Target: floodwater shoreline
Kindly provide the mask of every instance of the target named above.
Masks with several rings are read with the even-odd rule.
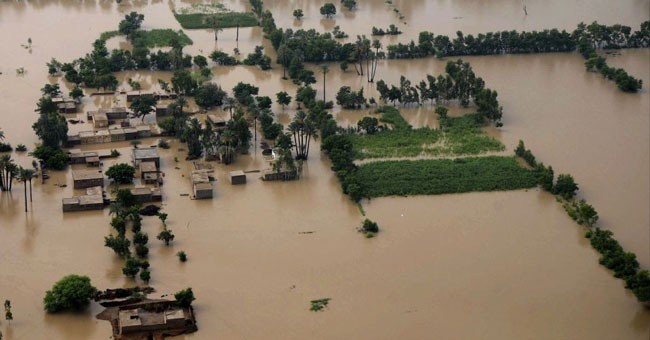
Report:
[[[315,142],[300,181],[267,184],[250,175],[246,186],[230,186],[227,174],[233,170],[261,168],[265,165],[258,146],[229,166],[218,166],[214,200],[192,201],[179,195],[191,191],[188,175],[191,165],[184,161],[183,145],[172,139],[170,150],[160,150],[165,177],[163,209],[170,214],[168,224],[177,236],[172,249],[151,241],[152,284],[163,295],[191,285],[197,297],[195,307],[199,329],[191,339],[334,338],[423,338],[435,334],[444,338],[534,338],[647,339],[650,329],[650,314],[597,260],[599,256],[552,196],[539,190],[375,199],[362,204],[367,215],[381,225],[380,236],[367,240],[355,232],[364,217],[342,192],[326,156],[319,154],[320,142]],[[649,176],[650,130],[649,118],[650,50],[640,49],[607,60],[644,80],[646,87],[637,95],[620,94],[612,83],[586,71],[578,53],[464,58],[497,91],[504,110],[504,128],[493,133],[511,150],[522,138],[541,160],[558,167],[556,173],[573,173],[584,197],[600,212],[602,225],[612,229],[623,246],[637,254],[643,268],[650,266]],[[52,173],[46,185],[34,182],[34,201],[24,214],[22,184],[15,183],[12,193],[0,193],[0,258],[4,266],[0,279],[0,297],[12,300],[15,321],[0,324],[6,339],[102,339],[111,334],[110,325],[92,319],[100,310],[95,304],[81,314],[46,315],[42,309],[42,296],[63,274],[76,273],[90,276],[97,288],[129,287],[135,283],[122,277],[121,262],[102,242],[110,230],[108,211],[62,214],[59,199],[74,194],[69,170]],[[115,29],[117,22],[132,9],[144,13],[146,27],[178,28],[165,2],[117,5],[113,3],[83,4],[62,1],[54,3],[0,3],[0,31],[6,48],[1,51],[0,99],[4,104],[0,125],[11,144],[25,143],[31,151],[36,139],[31,129],[39,89],[49,80],[45,63],[53,56],[65,62],[86,54],[100,32]],[[395,1],[408,20],[399,40],[415,38],[420,30],[431,29],[430,11],[436,12],[434,31],[447,34],[505,29],[572,28],[578,21],[621,22],[635,27],[646,15],[650,2],[596,3],[584,14],[580,3],[552,1],[545,7],[528,3],[529,18],[521,19],[521,6],[412,1]],[[280,66],[267,73],[250,67],[214,67],[215,81],[229,90],[239,81],[254,83],[265,96],[283,90],[295,95],[295,87],[288,81],[279,81]],[[369,34],[368,18],[397,21],[383,1],[362,1],[356,13],[341,12],[334,21],[350,35]],[[411,79],[443,72],[445,60],[381,61],[377,78],[395,84],[402,74]],[[301,27],[322,29],[334,23],[320,18],[316,2],[267,1],[280,27],[294,27],[291,11],[297,5],[306,11]],[[236,45],[233,31],[222,31],[216,44],[210,30],[186,31],[195,43],[186,50],[193,55],[218,48],[230,53]],[[331,97],[339,86],[365,87],[367,97],[378,96],[365,80],[331,66],[327,95]],[[259,28],[242,29],[238,45],[244,56],[264,42]],[[435,119],[425,107],[403,109],[404,116],[413,126],[435,126]],[[118,78],[124,88],[129,76],[152,88],[163,73],[123,73]],[[353,125],[368,112],[334,109],[339,125]],[[309,312],[309,300],[332,297],[325,313]],[[113,105],[107,99],[85,97],[83,111]],[[103,167],[129,159],[129,144],[106,145],[123,153]],[[157,235],[161,223],[154,217],[144,219],[143,231]],[[273,107],[279,121],[286,124],[296,110]],[[191,260],[181,265],[174,254],[182,248]],[[30,36],[34,42],[32,54],[20,47]],[[24,166],[31,162],[25,154],[11,154]],[[25,66],[27,74],[16,78],[14,69]],[[88,145],[81,150],[96,150],[106,146]],[[242,4],[227,0],[233,9]],[[147,139],[143,144],[155,144],[156,139]]]

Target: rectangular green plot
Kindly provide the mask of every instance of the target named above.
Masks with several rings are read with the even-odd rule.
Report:
[[[533,172],[520,166],[514,157],[493,157],[464,158],[452,160],[425,160],[378,162],[364,164],[359,167],[356,177],[365,197],[422,195],[431,195],[480,191],[495,191],[512,190],[535,187],[536,181]]]

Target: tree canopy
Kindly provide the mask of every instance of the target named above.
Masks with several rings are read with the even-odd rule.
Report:
[[[43,301],[45,310],[49,313],[54,313],[67,310],[76,311],[80,310],[86,307],[96,292],[96,288],[91,285],[90,279],[86,276],[73,275],[69,275],[64,277],[54,284],[53,288],[47,291]]]
[[[106,171],[106,175],[108,178],[113,179],[116,183],[121,184],[127,184],[132,183],[133,179],[134,179],[135,169],[133,166],[124,163],[120,163],[112,166]]]

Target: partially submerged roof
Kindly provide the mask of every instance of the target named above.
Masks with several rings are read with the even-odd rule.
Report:
[[[137,160],[142,159],[148,159],[159,158],[158,152],[157,149],[153,148],[134,148],[133,151],[134,158]]]
[[[103,173],[99,170],[73,170],[72,172],[72,176],[74,181],[83,180],[99,179],[103,179],[104,177]]]
[[[141,172],[145,173],[148,172],[157,172],[157,170],[156,163],[154,162],[147,161],[145,162],[141,162],[139,166]]]

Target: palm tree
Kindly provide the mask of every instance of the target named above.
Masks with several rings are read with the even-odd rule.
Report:
[[[370,53],[372,58],[370,66],[368,70],[368,82],[373,83],[376,73],[378,62],[380,55],[379,50],[382,46],[379,40],[375,39],[372,43],[372,47],[376,49],[374,53]]]
[[[307,117],[306,113],[302,111],[298,111],[295,116],[293,121],[289,124],[288,129],[293,136],[294,140],[294,145],[296,149],[296,160],[307,160],[309,151],[310,142],[312,137],[317,138],[315,124]]]
[[[24,201],[25,212],[27,212],[27,178],[26,169],[21,166],[19,166],[18,171],[18,180],[24,183],[24,196],[25,200]]]
[[[215,16],[211,16],[206,18],[206,23],[211,26],[214,30],[215,41],[219,40],[218,39],[218,32],[222,30],[223,29],[219,27],[219,19]]]
[[[0,191],[11,191],[14,177],[17,175],[18,168],[9,155],[4,155],[0,157]]]
[[[320,67],[323,74],[323,102],[327,101],[326,100],[326,75],[329,71],[329,68],[327,64],[321,64]]]
[[[32,179],[37,176],[36,175],[36,171],[35,169],[25,168],[21,168],[21,172],[20,174],[23,180],[25,180],[29,182],[29,190],[30,202],[32,202]]]
[[[234,138],[234,136],[231,131],[225,129],[219,136],[220,141],[223,145],[219,147],[219,152],[221,159],[224,164],[229,164],[232,160],[232,156],[234,149],[231,144]]]

